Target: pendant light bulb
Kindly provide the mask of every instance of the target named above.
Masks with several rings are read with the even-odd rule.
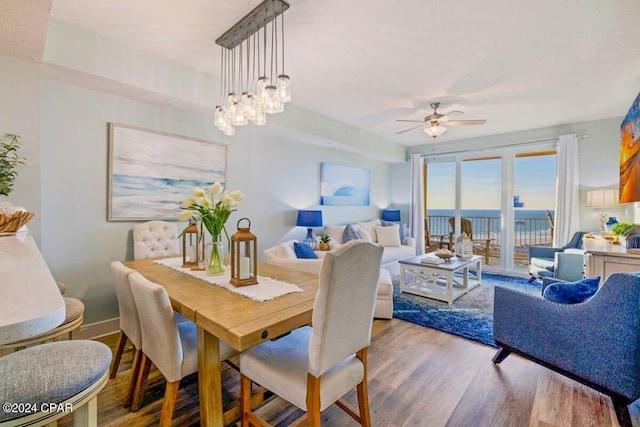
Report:
[[[284,74],[278,76],[277,84],[277,88],[279,97],[283,103],[291,102],[291,84],[289,76]]]

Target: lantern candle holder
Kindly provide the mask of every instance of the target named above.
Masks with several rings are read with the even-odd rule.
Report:
[[[204,238],[197,224],[190,224],[184,231],[182,237],[182,253],[183,261],[182,268],[189,268],[192,270],[204,270],[205,262],[204,256],[205,252],[205,247]]]
[[[230,284],[238,287],[258,284],[257,275],[257,237],[250,232],[251,221],[247,218],[241,218],[237,224],[237,232],[231,236],[230,261],[231,261],[231,277]],[[240,227],[240,223],[245,220],[249,223],[247,227]]]

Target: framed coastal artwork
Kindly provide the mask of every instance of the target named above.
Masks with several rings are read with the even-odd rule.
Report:
[[[619,203],[625,203],[640,201],[640,95],[639,93],[633,104],[621,124],[620,176]]]
[[[370,171],[365,169],[351,167],[330,163],[321,163],[321,205],[352,206],[368,206],[370,203]]]
[[[109,160],[108,221],[158,220],[176,220],[183,200],[190,195],[194,186],[206,188],[215,182],[226,183],[227,149],[226,145],[109,122]]]

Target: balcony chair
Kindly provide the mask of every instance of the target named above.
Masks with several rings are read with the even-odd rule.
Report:
[[[301,425],[305,418],[309,427],[320,427],[320,412],[335,403],[363,426],[371,426],[367,388],[367,352],[370,342],[376,291],[383,249],[370,243],[359,241],[351,241],[326,254],[319,276],[319,288],[315,301],[311,326],[302,327],[282,338],[261,344],[240,354],[242,409],[242,427],[268,425],[262,418],[250,411],[251,393],[251,380],[261,385],[308,413],[293,425]],[[339,399],[355,386],[357,390],[359,412],[346,403]]]
[[[167,381],[159,426],[166,427],[170,425],[181,379],[197,371],[198,366],[196,325],[190,321],[178,323],[166,291],[163,287],[148,280],[139,273],[135,272],[128,276],[139,318],[142,340],[142,359],[140,363],[140,370],[132,402],[132,409],[140,407],[140,400],[145,390],[152,362]],[[226,360],[238,353],[223,341],[220,341],[220,360]]]
[[[494,340],[501,349],[493,358],[494,364],[499,364],[511,353],[517,354],[590,387],[610,397],[621,427],[631,427],[628,405],[640,397],[640,277],[635,273],[613,273],[590,299],[578,304],[559,304],[539,297],[500,287],[495,287],[494,308]]]
[[[465,218],[461,218],[461,233],[464,232],[469,238],[473,243],[473,254],[479,254],[484,255],[485,259],[485,264],[489,264],[490,250],[490,242],[495,240],[491,238],[475,239],[473,237],[473,231],[472,222]],[[449,242],[454,242],[455,224],[455,217],[450,217],[448,221],[452,231],[451,232],[449,238]]]
[[[583,244],[582,240],[586,232],[580,232],[575,233],[569,243],[560,248],[536,246],[529,247],[529,273],[531,277],[529,281],[532,282],[537,279],[548,277],[569,281],[579,280],[584,275],[584,253],[581,249]]]
[[[178,239],[178,230],[176,224],[163,221],[149,221],[144,223],[134,225],[133,231],[134,251],[134,259],[138,260],[142,259],[153,258],[176,255],[180,255],[180,251]]]

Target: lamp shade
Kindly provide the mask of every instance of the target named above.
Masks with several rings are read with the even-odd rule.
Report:
[[[383,209],[382,212],[381,219],[387,221],[399,222],[401,221],[401,217],[400,210],[396,209]]]
[[[617,206],[619,198],[619,190],[616,188],[600,188],[596,189],[587,191],[587,196],[586,207],[599,208]]]
[[[318,210],[298,210],[297,219],[296,225],[304,227],[322,227],[323,225],[322,211]]]

